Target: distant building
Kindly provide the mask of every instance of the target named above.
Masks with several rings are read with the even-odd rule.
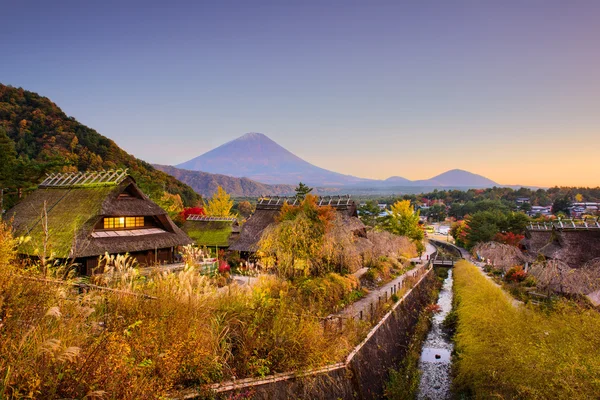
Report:
[[[530,204],[530,198],[528,197],[518,197],[515,201],[516,204],[518,205],[522,205],[526,203]]]
[[[542,215],[547,216],[552,215],[552,207],[550,206],[532,206],[530,211],[527,214],[530,216],[534,216],[539,214]]]
[[[569,209],[571,217],[578,218],[586,214],[591,215],[595,215],[599,212],[600,208],[600,203],[594,202],[578,202],[576,203],[572,203],[571,208]]]
[[[173,223],[165,211],[143,194],[126,170],[96,172],[57,174],[49,175],[36,190],[7,212],[6,217],[13,218],[13,227],[16,236],[30,238],[18,247],[18,253],[25,257],[40,258],[46,245],[46,257],[52,256],[56,259],[71,260],[78,266],[78,273],[88,275],[103,270],[98,264],[99,256],[106,254],[131,254],[142,266],[174,262],[177,247],[193,243],[191,239]]]

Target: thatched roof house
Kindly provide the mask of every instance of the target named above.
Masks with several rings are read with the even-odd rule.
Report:
[[[201,215],[189,215],[186,220],[182,228],[191,239],[199,246],[226,248],[230,247],[230,242],[236,241],[239,236],[240,230],[236,217],[213,217]]]
[[[600,226],[596,220],[595,224],[586,224],[584,225],[576,224],[571,221],[570,224],[564,222],[560,225],[556,222],[544,224],[531,224],[526,231],[525,238],[522,242],[526,250],[530,255],[535,256],[540,253],[547,259],[559,260],[574,268],[579,268],[589,261],[596,258],[600,257]]]
[[[126,170],[82,173],[51,174],[36,190],[7,212],[7,218],[13,218],[13,226],[16,236],[31,238],[19,246],[18,252],[24,256],[39,257],[43,255],[44,243],[46,248],[45,255],[60,259],[73,259],[80,267],[79,273],[90,274],[98,267],[98,257],[106,253],[113,254],[131,253],[142,264],[174,262],[175,247],[192,243],[191,239],[175,225],[164,210],[154,203],[140,191],[133,178],[128,175]]]
[[[275,223],[276,218],[284,204],[296,205],[300,201],[295,197],[263,197],[258,200],[255,212],[242,227],[239,239],[230,246],[230,250],[252,253],[258,251],[258,245],[263,233],[268,226]],[[344,226],[351,231],[357,236],[366,237],[366,227],[358,218],[357,207],[354,201],[350,199],[349,195],[343,196],[325,196],[317,197],[317,204],[320,206],[330,206],[334,208],[342,219]]]

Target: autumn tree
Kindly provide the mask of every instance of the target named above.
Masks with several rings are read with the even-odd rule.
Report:
[[[249,201],[241,201],[237,206],[238,211],[241,216],[245,218],[247,218],[252,215],[254,211],[254,207],[252,205]]]
[[[309,194],[304,199],[299,206],[284,205],[277,219],[277,223],[270,226],[263,235],[259,243],[259,248],[262,260],[268,267],[274,268],[279,275],[290,279],[298,277],[315,276],[321,276],[329,272],[351,272],[358,268],[360,257],[357,253],[354,245],[352,233],[348,229],[344,229],[341,219],[330,206],[318,207],[316,197]]]
[[[220,186],[218,186],[217,190],[209,201],[205,209],[205,211],[208,216],[232,217],[231,210],[233,206],[233,200],[230,199],[230,195]]]
[[[391,210],[386,211],[387,215],[384,219],[382,225],[383,229],[400,236],[405,236],[412,240],[417,247],[417,251],[421,254],[424,250],[424,246],[422,242],[424,234],[419,224],[419,211],[415,211],[409,200],[399,200],[391,206]]]
[[[478,243],[499,240],[507,243],[511,240],[513,245],[518,242],[515,235],[523,235],[529,219],[524,213],[518,212],[503,212],[497,210],[493,211],[481,211],[467,217],[463,226],[462,232],[451,232],[458,244],[470,249]]]
[[[177,194],[172,194],[165,191],[160,198],[155,200],[158,205],[165,210],[171,219],[179,225],[185,221],[181,217],[184,207],[181,197]]]

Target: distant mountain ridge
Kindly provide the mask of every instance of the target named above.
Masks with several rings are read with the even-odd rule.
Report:
[[[300,181],[311,186],[322,187],[358,187],[362,188],[371,187],[421,186],[428,187],[486,187],[499,186],[497,183],[483,176],[459,169],[454,169],[428,179],[412,181],[399,176],[393,176],[385,180],[366,179],[327,170],[311,164],[292,153],[261,133],[251,132],[218,147],[190,160],[175,166],[180,169],[218,174],[241,178],[248,178],[256,183],[297,185]]]
[[[481,175],[472,173],[461,169],[453,169],[426,180],[420,180],[412,181],[410,185],[417,186],[440,186],[444,187],[453,186],[463,186],[484,187],[499,186],[499,184]]]
[[[155,168],[170,175],[193,188],[197,193],[207,197],[211,196],[217,191],[217,187],[220,186],[229,194],[235,197],[257,197],[263,195],[289,195],[294,194],[295,185],[285,185],[287,184],[271,185],[257,182],[247,178],[240,178],[219,174],[215,174],[198,171],[192,171],[164,165],[152,164]]]

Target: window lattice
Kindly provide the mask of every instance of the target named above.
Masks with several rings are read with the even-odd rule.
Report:
[[[143,227],[145,224],[144,217],[105,217],[104,220],[104,229],[113,229],[132,228],[136,228]]]

